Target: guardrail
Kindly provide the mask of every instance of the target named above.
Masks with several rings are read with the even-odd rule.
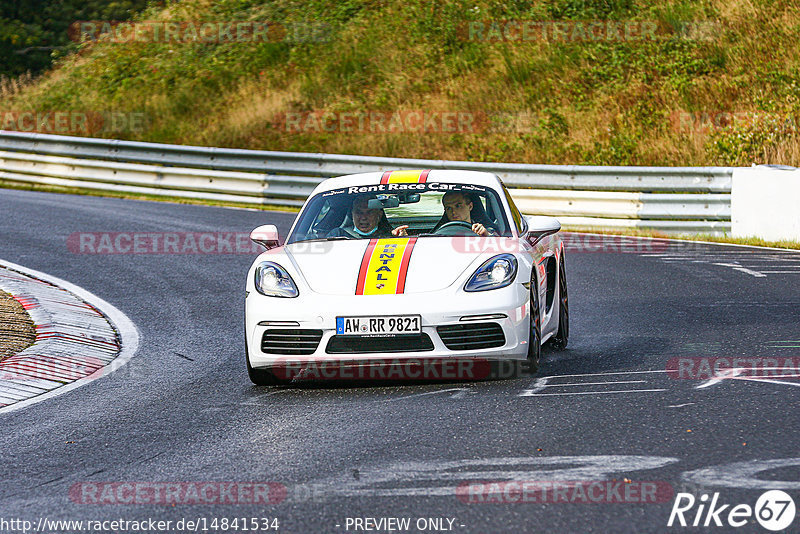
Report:
[[[731,231],[730,196],[733,168],[711,167],[619,167],[542,165],[389,158],[328,154],[279,152],[175,145],[0,131],[0,178],[14,181],[102,190],[270,205],[299,206],[318,183],[328,177],[345,174],[393,169],[459,169],[492,172],[500,176],[512,192],[524,213],[558,216],[565,225],[593,227],[628,227],[651,228],[667,231],[722,233]]]

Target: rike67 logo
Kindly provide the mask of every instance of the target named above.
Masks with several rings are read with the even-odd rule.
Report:
[[[791,496],[780,490],[771,490],[765,492],[758,498],[753,507],[747,504],[722,504],[719,500],[720,495],[717,491],[710,499],[708,494],[701,495],[698,500],[692,493],[678,493],[667,523],[668,527],[677,526],[710,527],[710,526],[738,528],[748,524],[753,517],[764,528],[771,531],[782,531],[789,527],[795,519],[796,511],[795,503]]]

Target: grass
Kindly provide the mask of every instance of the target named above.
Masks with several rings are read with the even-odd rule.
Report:
[[[0,361],[16,354],[33,344],[37,338],[34,324],[30,316],[20,303],[9,294],[0,290]]]
[[[749,166],[752,162],[800,166],[800,137],[797,126],[800,100],[800,6],[788,0],[515,0],[511,2],[451,0],[434,4],[420,0],[331,0],[262,2],[255,0],[182,0],[150,5],[137,19],[151,21],[268,21],[309,31],[292,34],[297,38],[270,42],[194,43],[87,43],[37,79],[0,80],[0,107],[5,110],[143,113],[147,118],[143,125],[122,124],[90,135],[143,141],[257,149],[439,159],[564,164],[684,166]],[[496,42],[468,39],[467,25],[510,20],[570,22],[593,20],[657,25],[659,39],[634,41],[606,40]],[[479,129],[453,132],[287,131],[285,121],[290,114],[420,112],[470,112]],[[0,180],[0,186],[173,202],[247,207],[252,205],[26,185]],[[689,238],[728,242],[743,240],[694,235]],[[626,229],[627,235],[665,235]],[[283,207],[261,206],[265,209],[295,210]],[[766,244],[758,240],[744,240],[745,244]]]
[[[794,120],[800,109],[800,9],[788,0],[551,0],[539,2],[486,0],[431,3],[418,0],[333,0],[260,2],[255,0],[186,0],[153,6],[138,16],[140,20],[274,21],[289,27],[310,28],[319,39],[253,43],[87,43],[39,79],[0,83],[0,106],[7,110],[144,112],[148,119],[143,127],[125,125],[93,135],[133,140],[242,148],[465,160],[567,164],[685,166],[699,165],[748,166],[753,163],[800,165],[800,140]],[[413,133],[320,131],[288,132],[283,121],[288,113],[395,111],[464,111],[479,119],[479,131]],[[658,41],[490,42],[468,39],[467,24],[503,20],[651,22],[658,25]]]

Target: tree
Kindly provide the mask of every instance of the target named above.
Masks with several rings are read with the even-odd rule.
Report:
[[[12,77],[27,72],[38,73],[48,68],[54,59],[76,48],[76,44],[71,41],[68,31],[73,22],[83,20],[127,20],[147,6],[147,0],[8,0],[0,2],[0,75]]]

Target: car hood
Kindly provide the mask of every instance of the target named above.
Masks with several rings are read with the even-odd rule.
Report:
[[[461,238],[427,237],[411,239],[406,238],[296,243],[282,247],[284,252],[314,292],[324,294],[339,295],[403,293],[417,293],[441,290],[452,285],[470,268],[475,269],[480,265],[482,258],[493,255],[463,249]]]

